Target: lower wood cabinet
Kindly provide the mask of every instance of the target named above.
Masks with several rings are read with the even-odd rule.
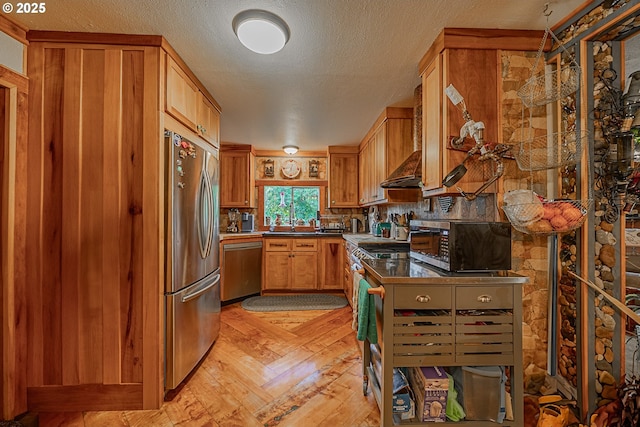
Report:
[[[317,263],[318,239],[290,239],[265,239],[264,248],[263,291],[276,290],[317,290]]]
[[[263,292],[276,291],[296,291],[329,290],[340,292],[344,290],[343,265],[344,253],[342,237],[324,237],[320,238],[265,238],[263,248]]]
[[[340,237],[336,238],[325,238],[319,239],[320,245],[320,249],[318,259],[318,266],[320,278],[319,283],[320,289],[327,290],[334,290],[343,291],[343,277],[341,268],[343,260],[343,244],[344,240]]]

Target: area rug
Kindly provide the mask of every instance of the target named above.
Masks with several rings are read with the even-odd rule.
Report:
[[[320,294],[305,294],[301,295],[263,296],[257,296],[248,298],[242,301],[241,305],[245,310],[261,312],[278,311],[315,310],[329,310],[341,308],[347,305],[347,298],[339,296]]]

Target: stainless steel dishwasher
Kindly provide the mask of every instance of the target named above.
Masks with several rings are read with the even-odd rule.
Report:
[[[262,241],[257,242],[229,243],[223,243],[222,277],[221,296],[221,301],[229,301],[246,296],[260,293],[261,289],[262,257]]]

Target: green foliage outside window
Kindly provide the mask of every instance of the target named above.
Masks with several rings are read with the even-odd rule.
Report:
[[[316,218],[317,211],[319,210],[319,203],[320,187],[303,187],[281,186],[264,186],[264,216],[270,218],[271,224],[275,224],[276,216],[281,214],[282,225],[290,225],[291,203],[293,200],[293,220],[303,220],[305,225],[309,225],[309,219]]]

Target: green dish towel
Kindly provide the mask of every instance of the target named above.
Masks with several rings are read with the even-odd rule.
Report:
[[[360,342],[366,339],[371,343],[375,345],[378,341],[376,323],[375,300],[373,295],[368,294],[367,290],[373,287],[364,279],[361,279],[359,284],[358,305],[358,323],[357,338]]]

